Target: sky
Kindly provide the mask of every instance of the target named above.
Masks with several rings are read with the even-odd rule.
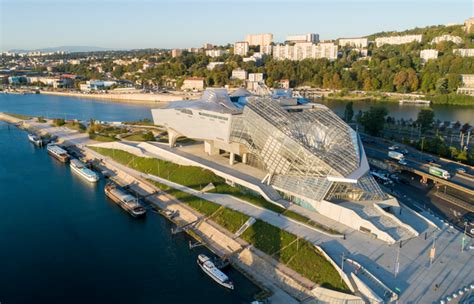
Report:
[[[199,47],[207,42],[218,45],[244,40],[247,33],[274,33],[274,41],[283,41],[288,34],[318,33],[321,39],[335,39],[341,37],[356,37],[382,31],[401,30],[430,25],[453,23],[461,23],[473,15],[474,0],[293,0],[101,0],[0,0],[0,49],[4,51],[12,49],[32,49],[62,46],[92,46],[116,49],[161,48],[176,48]]]

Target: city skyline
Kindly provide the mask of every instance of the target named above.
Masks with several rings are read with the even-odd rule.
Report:
[[[205,42],[220,45],[243,40],[246,34],[272,32],[276,41],[283,41],[288,34],[319,33],[321,40],[362,36],[382,31],[402,31],[410,28],[449,23],[461,23],[471,15],[465,13],[472,10],[472,3],[468,1],[441,1],[433,2],[421,0],[415,2],[375,1],[358,2],[347,0],[330,3],[326,1],[309,2],[299,1],[290,4],[279,1],[261,0],[256,2],[242,1],[232,1],[228,3],[218,0],[194,1],[148,1],[144,0],[133,2],[128,0],[95,2],[89,1],[63,1],[51,0],[42,2],[1,0],[1,17],[2,15],[0,46],[1,52],[13,49],[37,49],[71,45],[99,47],[109,49],[170,48],[200,47]],[[373,18],[356,18],[368,14]],[[261,14],[262,9],[268,13]]]

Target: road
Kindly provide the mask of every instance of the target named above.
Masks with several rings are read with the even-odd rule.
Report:
[[[425,153],[423,153],[412,148],[399,144],[398,146],[409,151],[405,158],[407,161],[407,167],[429,174],[430,161],[434,160],[435,163],[440,167],[450,172],[452,177],[448,181],[472,191],[474,191],[474,169],[470,166],[454,162],[444,160],[438,157]],[[392,144],[386,142],[382,139],[373,138],[373,137],[362,136],[366,153],[369,158],[374,158],[385,161],[391,161],[398,165],[397,161],[389,157],[388,154],[389,148]],[[459,168],[462,168],[466,171],[465,174],[460,174],[455,171]]]

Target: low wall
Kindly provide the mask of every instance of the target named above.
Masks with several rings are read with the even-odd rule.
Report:
[[[349,279],[347,275],[342,270],[336,262],[324,251],[322,247],[319,246],[314,244],[314,245],[320,252],[333,266],[335,268],[346,284],[352,292],[355,292],[355,289],[352,283]]]
[[[157,94],[135,93],[103,93],[93,94],[70,92],[41,91],[41,94],[53,95],[58,96],[64,96],[84,98],[104,100],[114,101],[119,102],[126,102],[149,103],[162,103],[174,101],[179,100],[189,99],[193,99],[196,97],[182,94]]]
[[[323,200],[319,202],[314,202],[314,206],[319,213],[323,214],[327,217],[344,224],[354,229],[360,230],[361,225],[372,232],[371,233],[375,234],[377,238],[393,245],[396,241],[387,233],[381,230],[368,220],[364,219],[358,214],[354,211],[334,203],[328,202]]]
[[[141,149],[136,147],[119,142],[109,142],[105,143],[102,143],[89,145],[90,147],[94,147],[112,149],[122,150],[137,156],[140,157],[144,157],[149,158]]]

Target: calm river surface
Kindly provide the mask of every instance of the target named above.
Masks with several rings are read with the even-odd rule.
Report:
[[[89,184],[70,171],[69,167],[50,157],[44,149],[36,148],[27,141],[27,133],[0,121],[0,302],[5,304],[24,303],[249,303],[258,289],[236,270],[229,269],[228,274],[235,283],[237,289],[231,292],[220,287],[202,272],[196,263],[197,254],[206,249],[189,251],[187,236],[180,234],[172,236],[170,232],[171,224],[161,216],[149,211],[144,220],[133,219],[115,204],[107,200],[103,193],[104,180],[97,185]],[[145,108],[126,107],[130,116],[125,115],[106,104],[91,104],[79,102],[71,105],[71,109],[90,108],[102,110],[102,119],[139,118],[146,113]],[[39,103],[50,97],[40,96],[36,99]],[[59,102],[55,97],[46,104]],[[13,98],[22,103],[22,96]],[[24,96],[31,102],[31,96]]]
[[[150,109],[158,107],[158,105],[146,104],[118,103],[107,101],[101,101],[85,98],[45,95],[37,95],[33,94],[19,95],[0,94],[0,111],[14,113],[48,117],[87,120],[91,118],[107,121],[131,121],[146,118],[152,119]],[[459,121],[463,123],[467,122],[474,125],[474,106],[457,106],[433,105],[432,107],[435,113],[435,119],[439,119],[442,121]],[[422,107],[417,105],[400,105],[397,103],[377,103],[365,101],[354,101],[354,112],[356,113],[360,110],[366,110],[372,105],[384,105],[389,111],[389,115],[398,118],[411,119],[416,119],[418,113]],[[336,101],[324,101],[323,103],[340,115],[343,114],[346,102]]]

